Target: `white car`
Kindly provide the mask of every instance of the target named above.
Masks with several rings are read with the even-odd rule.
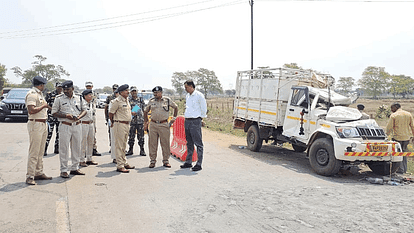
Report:
[[[104,108],[105,106],[105,104],[106,98],[110,95],[106,94],[100,94],[98,95],[97,104],[97,108]]]

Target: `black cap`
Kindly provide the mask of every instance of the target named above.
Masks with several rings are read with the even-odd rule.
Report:
[[[33,78],[33,85],[36,86],[40,85],[48,83],[46,82],[48,81],[44,78],[40,76],[37,76]]]
[[[118,84],[114,84],[112,87],[112,89],[115,89],[119,87]]]
[[[125,84],[118,87],[118,92],[121,92],[129,88],[129,85],[127,84]]]
[[[88,95],[88,94],[92,93],[92,90],[91,89],[87,89],[82,92],[82,96]]]
[[[358,104],[357,107],[358,110],[364,110],[365,106],[362,104]]]
[[[62,83],[60,82],[56,82],[55,85],[55,87],[62,87]]]
[[[115,93],[119,93],[118,88],[113,92]]]
[[[62,88],[69,88],[73,87],[73,82],[70,80],[68,80],[62,83]]]
[[[152,92],[161,91],[162,91],[162,87],[161,86],[157,86],[153,88],[152,91]]]

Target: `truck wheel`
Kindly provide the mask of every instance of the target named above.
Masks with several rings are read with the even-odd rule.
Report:
[[[248,130],[247,133],[247,145],[249,150],[254,151],[256,152],[260,150],[263,142],[263,139],[260,138],[259,130],[257,125],[251,125]]]
[[[311,167],[315,170],[317,174],[327,176],[331,176],[338,173],[341,166],[342,162],[336,159],[333,146],[331,141],[325,138],[318,138],[311,146],[309,152],[309,158]]]
[[[380,162],[373,162],[367,163],[367,164],[372,171],[374,173],[378,175],[389,175],[390,173],[390,162],[386,162],[382,161]],[[400,166],[401,162],[392,162],[392,164],[391,173],[395,173],[398,169]]]
[[[303,152],[308,148],[305,147],[293,144],[292,145],[292,146],[295,152]]]

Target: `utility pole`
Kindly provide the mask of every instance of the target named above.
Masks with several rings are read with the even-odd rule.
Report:
[[[253,70],[253,8],[254,0],[250,0],[249,3],[251,7],[251,70]]]

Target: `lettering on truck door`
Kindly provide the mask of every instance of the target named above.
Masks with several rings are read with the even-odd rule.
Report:
[[[287,136],[305,140],[308,139],[309,135],[310,116],[309,112],[310,106],[309,92],[307,87],[295,86],[291,88],[291,95],[289,99],[284,122],[283,127],[283,135]]]

